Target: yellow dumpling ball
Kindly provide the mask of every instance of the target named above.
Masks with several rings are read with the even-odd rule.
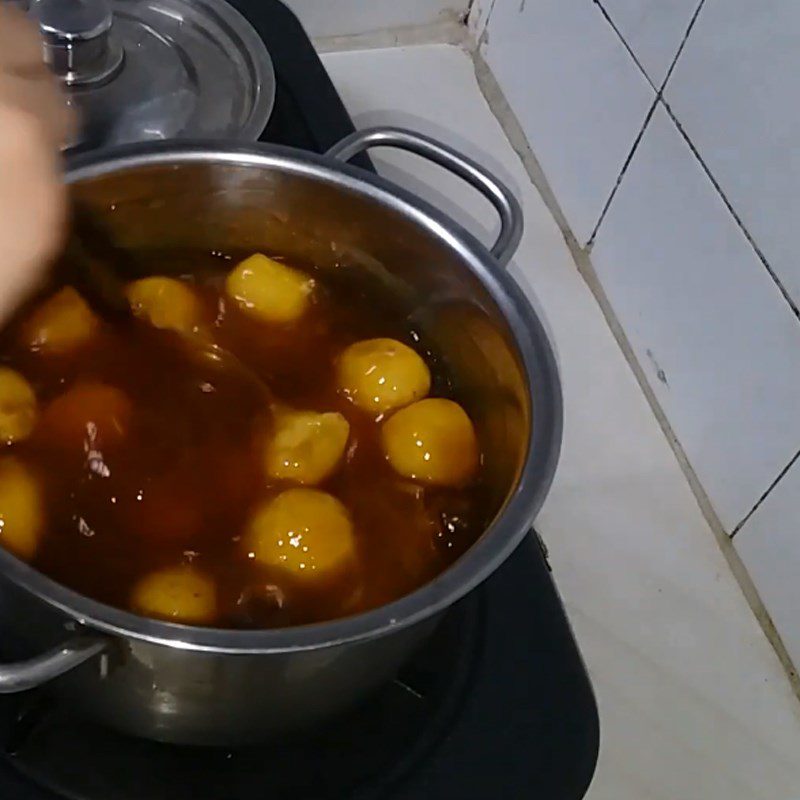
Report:
[[[37,403],[34,391],[29,383],[21,374],[10,368],[0,367],[0,442],[12,443],[27,438],[34,428],[37,418]]]
[[[355,543],[352,524],[348,511],[341,502],[331,495],[314,489],[298,488],[288,490],[257,507],[249,522],[244,542],[249,557],[265,565],[284,569],[298,579],[311,581],[336,572],[355,561]]]
[[[275,413],[275,429],[265,449],[264,463],[267,475],[271,478],[294,481],[301,484],[314,485],[327,478],[341,461],[348,441],[350,426],[344,416],[336,412],[321,413],[310,411],[281,410]]]
[[[199,299],[191,288],[182,281],[162,276],[153,276],[134,281],[126,289],[126,294],[134,315],[149,322],[156,328],[172,330],[186,334],[198,332],[202,322],[202,306]]]
[[[400,474],[410,479],[437,485],[457,487],[466,484],[475,474],[479,461],[479,448],[473,424],[463,409],[456,403],[447,399],[429,398],[418,402],[398,411],[384,423],[381,432],[382,447],[391,466]]]
[[[429,369],[423,359],[411,348],[396,340],[388,338],[377,338],[358,342],[346,348],[339,357],[337,364],[337,376],[338,384],[343,393],[358,406],[366,410],[381,413],[403,406],[425,397],[430,390],[431,378]]]
[[[201,624],[213,621],[216,614],[216,589],[213,581],[194,567],[187,565],[180,565],[150,573],[140,580],[134,588],[131,600],[133,610],[144,615],[178,623]]]
[[[87,303],[75,289],[69,286],[63,288],[39,306],[23,326],[24,338],[31,349],[48,353],[64,353],[77,348],[92,338],[99,326],[100,322]]]
[[[309,306],[314,285],[313,279],[301,272],[261,254],[254,254],[240,263],[231,271],[226,280],[226,292],[247,314],[262,320],[275,323],[287,323],[299,319],[305,312]]]
[[[30,560],[35,554],[43,527],[43,501],[41,489],[35,476],[24,464],[13,458],[0,459],[0,545],[24,560]]]

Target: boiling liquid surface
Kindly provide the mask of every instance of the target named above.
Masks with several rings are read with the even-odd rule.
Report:
[[[177,276],[193,286],[203,304],[205,322],[215,342],[238,357],[262,379],[275,401],[297,409],[341,412],[350,423],[350,437],[342,465],[317,488],[339,497],[352,517],[357,545],[356,563],[325,579],[300,582],[282,570],[266,567],[248,558],[242,535],[252,508],[290,485],[265,478],[261,455],[272,417],[259,388],[223,366],[190,358],[178,334],[156,330],[143,321],[104,323],[91,342],[69,355],[33,353],[19,334],[30,309],[23,309],[0,337],[0,362],[21,372],[35,388],[40,410],[79,381],[99,382],[121,389],[132,401],[132,415],[123,440],[94,448],[88,438],[72,447],[55,447],[41,425],[30,438],[7,448],[34,471],[45,492],[46,528],[32,564],[52,578],[103,603],[129,610],[134,584],[150,571],[189,562],[213,579],[218,599],[214,626],[237,628],[277,627],[315,622],[352,614],[392,601],[423,585],[453,562],[481,533],[488,519],[480,478],[463,490],[426,487],[399,477],[385,460],[379,442],[380,422],[355,406],[336,389],[335,359],[347,345],[365,338],[393,337],[411,346],[426,360],[433,377],[430,395],[460,400],[446,369],[392,301],[348,278],[304,268],[316,280],[313,305],[300,321],[287,325],[266,324],[243,313],[224,293],[224,276],[237,259],[200,253],[154,253],[145,260],[150,273]]]

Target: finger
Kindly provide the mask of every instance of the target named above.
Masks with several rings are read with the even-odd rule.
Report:
[[[29,114],[0,105],[0,128],[3,132],[0,142],[0,163],[2,167],[2,185],[0,189],[0,237],[3,247],[3,266],[14,265],[14,269],[0,268],[0,316],[19,302],[26,291],[38,281],[61,243],[65,230],[66,192],[59,174],[59,157],[44,134],[40,122]]]
[[[16,108],[34,117],[39,121],[51,147],[58,149],[74,132],[75,125],[74,114],[67,104],[66,97],[62,94],[53,77],[47,71],[41,78],[33,79],[0,73],[0,103],[11,109]]]
[[[17,71],[39,73],[43,68],[41,40],[36,27],[24,14],[15,8],[6,6],[0,3],[0,71]]]

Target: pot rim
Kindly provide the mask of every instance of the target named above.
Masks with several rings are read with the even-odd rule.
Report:
[[[184,625],[148,618],[95,601],[57,582],[0,548],[0,570],[13,582],[82,625],[104,633],[180,649],[231,654],[261,654],[318,649],[386,635],[422,621],[451,606],[492,574],[523,540],[549,489],[560,451],[563,413],[560,383],[554,353],[540,319],[518,285],[474,236],[427,202],[383,178],[331,158],[283,146],[260,144],[223,144],[217,142],[186,140],[132,145],[68,157],[65,181],[70,184],[148,165],[200,163],[224,163],[275,169],[329,183],[389,206],[421,226],[455,252],[487,289],[508,323],[528,378],[533,416],[526,457],[516,485],[499,514],[479,539],[449,568],[413,592],[386,605],[356,615],[308,625],[259,630],[224,629]]]

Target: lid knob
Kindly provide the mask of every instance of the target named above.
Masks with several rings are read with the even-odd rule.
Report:
[[[92,84],[108,79],[120,68],[124,52],[112,34],[113,15],[108,0],[34,0],[31,6],[31,12],[38,20],[43,40],[44,60],[56,75],[67,85],[73,86]]]

